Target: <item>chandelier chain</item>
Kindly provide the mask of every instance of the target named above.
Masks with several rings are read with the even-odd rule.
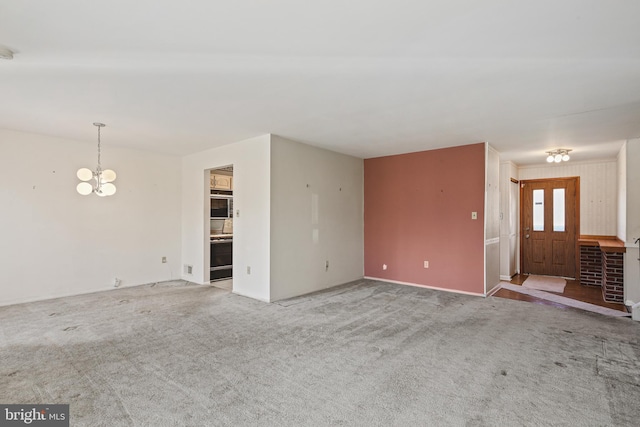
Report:
[[[101,126],[98,126],[98,167],[98,171],[101,171]]]

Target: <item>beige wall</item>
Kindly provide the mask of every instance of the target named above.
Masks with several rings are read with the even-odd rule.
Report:
[[[363,274],[363,160],[353,157],[295,142],[272,135],[271,146],[271,296],[272,301],[308,293],[362,278]]]
[[[264,135],[187,156],[182,159],[182,266],[189,265],[193,266],[193,275],[188,275],[182,268],[182,277],[186,280],[202,284],[209,283],[209,237],[210,233],[209,208],[209,170],[230,165],[234,166],[233,188],[234,186],[233,292],[242,295],[264,301],[270,301],[269,277],[270,273],[269,255],[270,223],[269,213],[270,197],[270,135]],[[250,275],[246,268],[250,266]]]
[[[29,133],[0,130],[0,234],[2,241],[0,245],[0,305],[113,289],[116,277],[123,287],[180,278],[180,157],[115,147],[109,143],[109,127],[103,131],[102,166],[117,171],[117,193],[110,197],[101,198],[95,195],[81,196],[76,191],[77,180],[76,171],[82,167],[95,168],[97,159],[96,140],[76,141]],[[162,257],[167,257],[167,263],[161,263]]]
[[[264,135],[191,155],[183,158],[182,202],[183,211],[182,264],[193,265],[193,275],[182,274],[184,278],[199,283],[208,283],[208,215],[206,203],[208,199],[207,170],[230,165],[234,167],[234,205],[233,292],[264,301],[274,301],[308,293],[361,278],[363,273],[363,160],[295,142],[273,135]]]
[[[503,162],[500,166],[500,209],[501,213],[500,220],[500,252],[501,256],[500,265],[500,276],[502,280],[509,280],[517,272],[519,255],[518,241],[519,207],[519,184],[511,182],[511,178],[517,179],[519,178],[517,166],[511,162]]]
[[[625,265],[625,298],[630,299],[636,302],[640,301],[640,254],[635,240],[640,237],[640,139],[633,139],[626,142],[626,201],[625,205],[626,211],[626,239],[624,239],[626,244]]]
[[[626,231],[627,223],[627,143],[625,143],[620,150],[617,157],[617,234],[616,234],[619,239],[623,241],[627,241]]]
[[[485,220],[485,294],[489,293],[495,287],[499,284],[500,280],[500,164],[499,155],[497,151],[487,144],[486,167],[486,183]]]

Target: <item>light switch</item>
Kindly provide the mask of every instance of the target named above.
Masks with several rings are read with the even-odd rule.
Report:
[[[471,219],[473,220],[477,220],[477,211],[476,213],[475,211],[471,213]]]

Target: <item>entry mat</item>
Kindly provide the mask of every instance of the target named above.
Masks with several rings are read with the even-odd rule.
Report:
[[[562,293],[564,290],[566,284],[566,280],[562,278],[556,277],[545,276],[529,275],[523,282],[522,286],[530,289],[534,289],[558,293]]]

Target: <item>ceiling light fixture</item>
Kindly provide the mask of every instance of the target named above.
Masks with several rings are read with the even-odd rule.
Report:
[[[87,168],[82,168],[77,171],[77,176],[82,182],[78,184],[76,188],[79,194],[84,195],[88,195],[94,193],[101,197],[114,195],[116,191],[116,186],[112,183],[116,178],[116,173],[111,169],[102,170],[101,165],[101,145],[100,132],[101,128],[106,126],[105,124],[96,122],[92,124],[98,128],[98,163],[95,172]],[[95,184],[90,183],[91,180],[95,180]]]
[[[0,59],[5,59],[9,60],[13,59],[13,52],[9,49],[5,47],[1,46],[0,47]]]
[[[570,159],[569,152],[573,150],[570,149],[555,149],[557,150],[547,151],[547,159],[546,159],[548,163],[559,163],[563,161],[569,161]]]

